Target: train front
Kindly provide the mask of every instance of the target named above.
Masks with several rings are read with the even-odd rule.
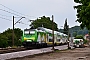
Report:
[[[23,31],[22,42],[23,46],[29,48],[27,47],[31,47],[35,45],[36,43],[36,33],[35,29],[26,29]]]

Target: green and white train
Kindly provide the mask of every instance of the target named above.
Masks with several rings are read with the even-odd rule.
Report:
[[[24,29],[22,38],[22,42],[24,47],[44,47],[51,46],[53,44],[52,40],[53,42],[53,37],[52,30],[42,27],[38,27],[37,29]],[[67,43],[67,35],[57,31],[54,31],[54,43],[55,45],[59,45]]]

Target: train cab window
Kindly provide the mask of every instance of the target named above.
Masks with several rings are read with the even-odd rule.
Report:
[[[29,31],[25,31],[24,34],[32,34],[30,35],[35,34],[35,31],[32,31],[28,30]]]
[[[30,34],[35,34],[35,31],[30,31]]]
[[[24,34],[29,34],[29,31],[25,31]]]
[[[49,39],[49,42],[52,42],[52,39]]]

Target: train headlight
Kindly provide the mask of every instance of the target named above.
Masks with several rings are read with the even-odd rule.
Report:
[[[27,42],[32,42],[32,40],[27,40]]]

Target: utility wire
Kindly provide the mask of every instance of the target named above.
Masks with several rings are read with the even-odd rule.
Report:
[[[9,8],[4,5],[0,4],[2,6],[12,11],[25,16],[30,17],[34,17],[37,18],[35,16],[31,16],[20,13],[14,10]]]
[[[1,10],[8,13],[13,14],[17,16],[22,17],[22,16],[16,14],[3,9],[0,9]],[[26,20],[30,20],[30,19],[25,17]],[[16,17],[15,16],[15,18],[16,18]]]
[[[12,20],[2,17],[0,17],[0,18],[5,20],[12,21]]]
[[[22,15],[27,16],[27,17],[24,18],[29,21],[31,19],[27,18],[28,17],[33,17],[37,18],[35,16],[31,16],[20,13],[16,11],[5,6],[1,4],[0,5],[2,6],[14,12],[14,13],[11,12],[3,9],[0,9],[1,10],[8,13],[13,14],[17,16],[19,16],[18,18],[23,17],[21,16],[20,15]],[[18,22],[25,25],[29,25],[30,24],[26,24],[22,22]],[[13,21],[2,17],[0,17],[0,18],[5,19],[11,21]],[[2,16],[11,17],[9,16],[8,16],[0,14]],[[19,15],[17,14],[19,14],[21,14]],[[14,17],[16,18],[18,17]],[[16,14],[15,14],[15,13],[16,13]]]
[[[13,16],[9,16],[0,14],[2,16],[7,17],[11,17]]]
[[[17,16],[22,17],[22,16],[16,14],[3,9],[0,9],[1,10],[8,13],[13,14]]]
[[[17,22],[25,25],[29,25],[30,24],[26,24],[21,21],[22,22]]]
[[[1,9],[0,10],[1,10],[6,12],[12,14],[19,16],[20,15],[15,14],[5,10]],[[0,17],[1,18],[6,20],[13,21],[11,20],[6,18]],[[27,24],[20,22],[22,24],[27,25]],[[30,19],[26,18],[24,18],[28,20]],[[4,16],[3,14],[2,16]]]
[[[10,10],[19,14],[22,14],[20,13],[15,11],[1,4],[0,5]]]
[[[12,21],[12,20],[2,17],[0,17],[0,18],[5,20]],[[26,25],[30,25],[28,24],[26,24],[21,21],[22,22],[18,22],[18,23]]]

